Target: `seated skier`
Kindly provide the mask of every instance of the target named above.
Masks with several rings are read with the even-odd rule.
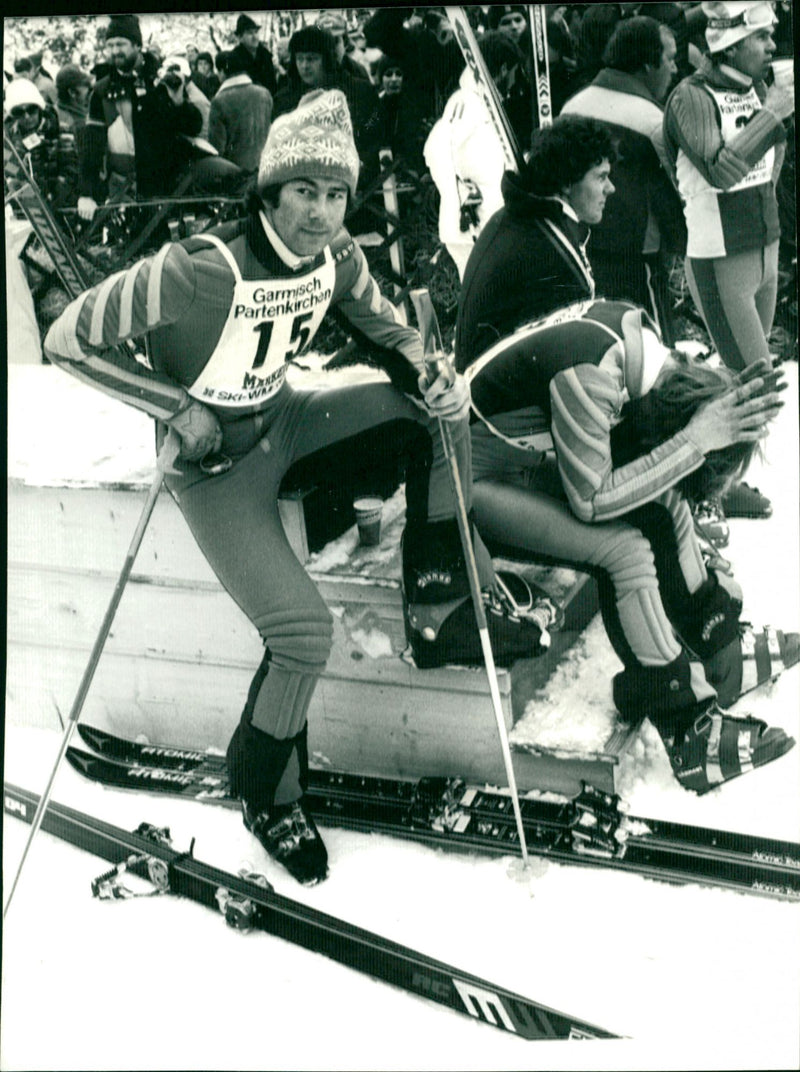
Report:
[[[402,324],[380,292],[361,251],[342,225],[348,202],[355,192],[360,167],[345,96],[335,89],[307,94],[296,110],[274,121],[269,131],[247,217],[163,249],[76,298],[52,326],[46,340],[47,355],[55,363],[158,419],[161,439],[169,426],[182,440],[181,456],[167,483],[202,550],[222,583],[260,632],[266,647],[227,753],[232,788],[242,801],[245,823],[265,848],[306,885],[323,880],[327,873],[327,851],[303,800],[308,768],[306,711],[332,645],[332,616],[286,539],[277,508],[281,480],[294,461],[372,428],[412,420],[429,432],[407,472],[407,526],[403,546],[403,575],[408,619],[419,666],[481,662],[481,652],[437,419],[450,421],[467,498],[470,494],[468,394],[463,378],[444,372],[430,385],[425,381],[420,333]],[[289,363],[308,350],[328,309],[359,343],[369,347],[392,381],[320,391],[294,391],[285,379]],[[491,606],[490,633],[499,665],[537,653],[541,633],[536,623],[516,617],[495,593],[490,559],[478,546]],[[146,336],[149,367],[113,349],[121,341]]]
[[[690,503],[720,491],[741,476],[779,407],[780,375],[762,362],[739,374],[693,362],[663,346],[647,313],[625,301],[580,302],[522,327],[484,352],[467,370],[473,403],[473,500],[476,524],[485,539],[598,574],[602,615],[610,641],[625,668],[613,680],[613,697],[622,720],[635,725],[648,716],[664,741],[674,773],[683,787],[701,793],[781,756],[795,744],[791,737],[755,718],[730,715],[723,707],[800,659],[800,636],[766,628],[759,631],[740,621],[742,592],[729,574],[703,557],[693,526]]]

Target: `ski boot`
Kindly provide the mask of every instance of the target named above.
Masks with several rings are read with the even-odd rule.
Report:
[[[693,510],[693,517],[695,529],[700,540],[706,542],[716,549],[720,549],[726,547],[729,541],[730,535],[729,527],[721,503],[715,500],[703,500],[696,503]]]
[[[794,747],[795,741],[778,728],[770,728],[762,721],[748,716],[734,717],[713,702],[682,732],[664,741],[674,774],[684,788],[702,795],[719,785],[780,757]]]
[[[303,800],[287,804],[274,806],[269,812],[253,813],[246,802],[242,800],[242,810],[244,825],[257,839],[270,856],[277,860],[303,885],[312,886],[324,880],[328,876],[327,851],[315,823],[305,807]]]

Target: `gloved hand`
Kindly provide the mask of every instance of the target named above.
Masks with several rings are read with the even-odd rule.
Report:
[[[464,377],[447,366],[443,366],[435,380],[429,384],[425,373],[420,375],[418,384],[423,396],[424,408],[433,416],[457,423],[468,416],[470,407],[470,394],[468,385]]]
[[[78,198],[77,207],[79,218],[85,221],[91,221],[97,210],[97,202],[91,197],[87,197],[83,196]]]
[[[181,457],[189,461],[198,461],[210,453],[219,451],[222,444],[223,434],[218,419],[210,409],[195,400],[191,400],[188,406],[165,422],[179,435],[181,442]]]

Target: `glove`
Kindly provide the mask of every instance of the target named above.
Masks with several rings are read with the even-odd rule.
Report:
[[[192,399],[187,407],[165,422],[178,434],[181,440],[181,456],[188,461],[198,461],[210,453],[219,451],[223,436],[221,427],[217,418],[209,408]]]
[[[448,421],[457,422],[467,418],[470,408],[470,392],[465,378],[445,366],[433,382],[429,384],[425,372],[419,376],[418,385],[423,397],[424,408],[431,415]]]
[[[79,218],[85,221],[91,221],[93,218],[97,209],[97,202],[91,197],[79,197],[77,204]]]

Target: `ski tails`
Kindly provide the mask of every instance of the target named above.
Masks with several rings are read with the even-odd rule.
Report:
[[[530,28],[532,39],[533,70],[535,85],[535,102],[537,111],[539,128],[550,126],[553,120],[552,102],[547,35],[546,5],[530,5],[528,8]]]

